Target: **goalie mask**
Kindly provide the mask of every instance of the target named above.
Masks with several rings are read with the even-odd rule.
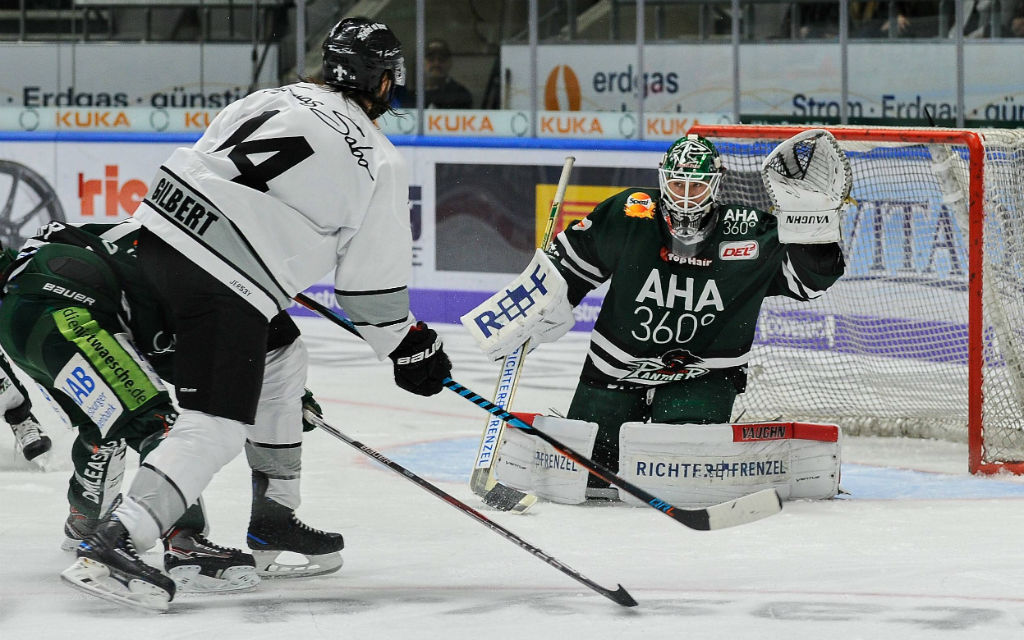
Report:
[[[689,135],[676,141],[664,155],[659,168],[659,185],[661,193],[661,211],[672,241],[672,252],[689,257],[698,253],[704,241],[714,228],[717,216],[713,208],[724,170],[721,159],[713,144],[704,138],[694,135]]]
[[[323,55],[322,70],[325,84],[340,90],[360,93],[370,100],[368,115],[372,120],[389,110],[396,87],[405,85],[405,67],[400,42],[387,25],[364,18],[346,18],[335,25],[323,42]],[[382,76],[385,72],[391,74],[392,84],[386,95],[381,96],[379,91]]]

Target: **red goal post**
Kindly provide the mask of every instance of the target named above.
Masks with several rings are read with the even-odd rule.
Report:
[[[1024,230],[1024,133],[1012,130],[826,126],[848,153],[854,169],[853,204],[843,217],[843,242],[848,274],[808,310],[771,299],[762,311],[752,356],[750,383],[737,408],[753,419],[808,419],[839,422],[848,433],[934,437],[968,442],[968,469],[973,473],[1024,472]],[[766,206],[757,175],[761,160],[779,142],[811,126],[698,125],[689,130],[717,143],[727,168],[722,198]],[[820,361],[803,374],[808,360]]]

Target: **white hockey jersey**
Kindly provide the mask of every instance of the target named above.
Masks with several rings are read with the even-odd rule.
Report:
[[[314,84],[300,83],[254,93],[222,110],[193,148],[178,148],[159,170],[135,216],[145,226],[239,294],[269,318],[290,305],[293,296],[333,271],[338,301],[381,360],[397,346],[415,320],[409,310],[408,284],[411,273],[411,235],[408,204],[408,174],[404,159],[359,107],[339,93]]]

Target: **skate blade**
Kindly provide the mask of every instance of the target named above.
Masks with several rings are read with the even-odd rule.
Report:
[[[86,593],[117,604],[148,613],[165,613],[172,595],[162,589],[145,581],[134,579],[129,581],[127,586],[111,577],[106,565],[87,558],[79,558],[73,565],[61,573],[61,579],[71,586]]]
[[[254,567],[246,566],[238,566],[230,567],[221,572],[218,577],[207,576],[200,573],[201,569],[198,565],[181,565],[171,569],[167,572],[175,582],[177,593],[193,594],[206,593],[214,593],[249,590],[255,588],[260,583],[260,578]]]
[[[317,555],[309,555],[286,551],[259,551],[249,549],[256,562],[256,573],[263,578],[297,578],[317,576],[332,573],[339,570],[343,564],[343,558],[339,552]],[[286,561],[291,558],[305,562],[290,563]]]
[[[82,540],[65,536],[64,540],[61,544],[61,551],[75,551]]]

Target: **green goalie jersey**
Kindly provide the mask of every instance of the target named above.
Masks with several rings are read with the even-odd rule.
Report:
[[[585,383],[612,388],[648,387],[700,377],[718,368],[736,372],[738,389],[742,389],[760,307],[765,296],[780,295],[803,301],[818,297],[842,275],[844,265],[839,245],[783,245],[778,242],[776,218],[768,213],[739,204],[716,204],[717,225],[699,253],[690,258],[671,253],[669,237],[659,212],[659,189],[629,188],[602,202],[586,217],[558,235],[548,252],[569,285],[569,301],[576,306],[589,291],[608,281],[609,287],[596,322],[581,378]]]

